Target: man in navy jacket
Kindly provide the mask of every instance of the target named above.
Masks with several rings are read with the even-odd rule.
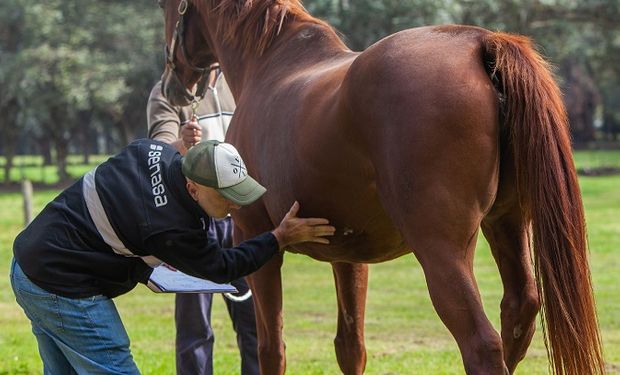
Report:
[[[183,159],[173,146],[153,140],[138,140],[87,174],[53,200],[15,240],[11,280],[16,299],[31,321],[46,373],[139,373],[129,350],[129,339],[111,298],[129,292],[138,282],[146,283],[154,267],[164,262],[188,274],[218,282],[228,282],[254,272],[285,246],[305,241],[328,243],[325,237],[333,234],[335,229],[325,219],[296,217],[299,206],[296,201],[278,227],[229,249],[222,249],[216,239],[209,238],[205,229],[209,217],[223,218],[233,210],[256,201],[266,189],[248,175],[243,160],[232,145],[215,141],[203,142],[191,148]]]

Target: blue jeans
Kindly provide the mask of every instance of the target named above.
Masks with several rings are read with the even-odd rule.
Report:
[[[66,298],[46,291],[32,283],[13,259],[11,269],[11,284],[18,303],[32,323],[32,331],[37,340],[40,356],[43,362],[45,374],[136,374],[140,373],[132,357],[129,347],[129,339],[113,301],[102,295],[79,299]]]

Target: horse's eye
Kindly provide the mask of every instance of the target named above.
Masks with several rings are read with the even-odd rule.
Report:
[[[164,9],[165,4],[165,0],[158,0],[157,2],[160,8],[163,9]]]

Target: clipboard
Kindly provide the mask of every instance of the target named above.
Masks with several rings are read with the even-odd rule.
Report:
[[[154,292],[159,293],[237,293],[238,291],[235,287],[228,283],[222,284],[199,278],[188,275],[178,270],[174,270],[162,265],[155,267],[146,285],[150,289]]]

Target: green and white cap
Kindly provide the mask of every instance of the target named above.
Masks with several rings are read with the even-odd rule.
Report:
[[[266,189],[255,180],[249,176],[244,162],[235,147],[230,144],[214,140],[208,140],[191,147],[183,159],[182,166],[183,174],[188,178],[202,185],[216,189],[223,196],[238,205],[247,205],[253,203],[265,193]]]

